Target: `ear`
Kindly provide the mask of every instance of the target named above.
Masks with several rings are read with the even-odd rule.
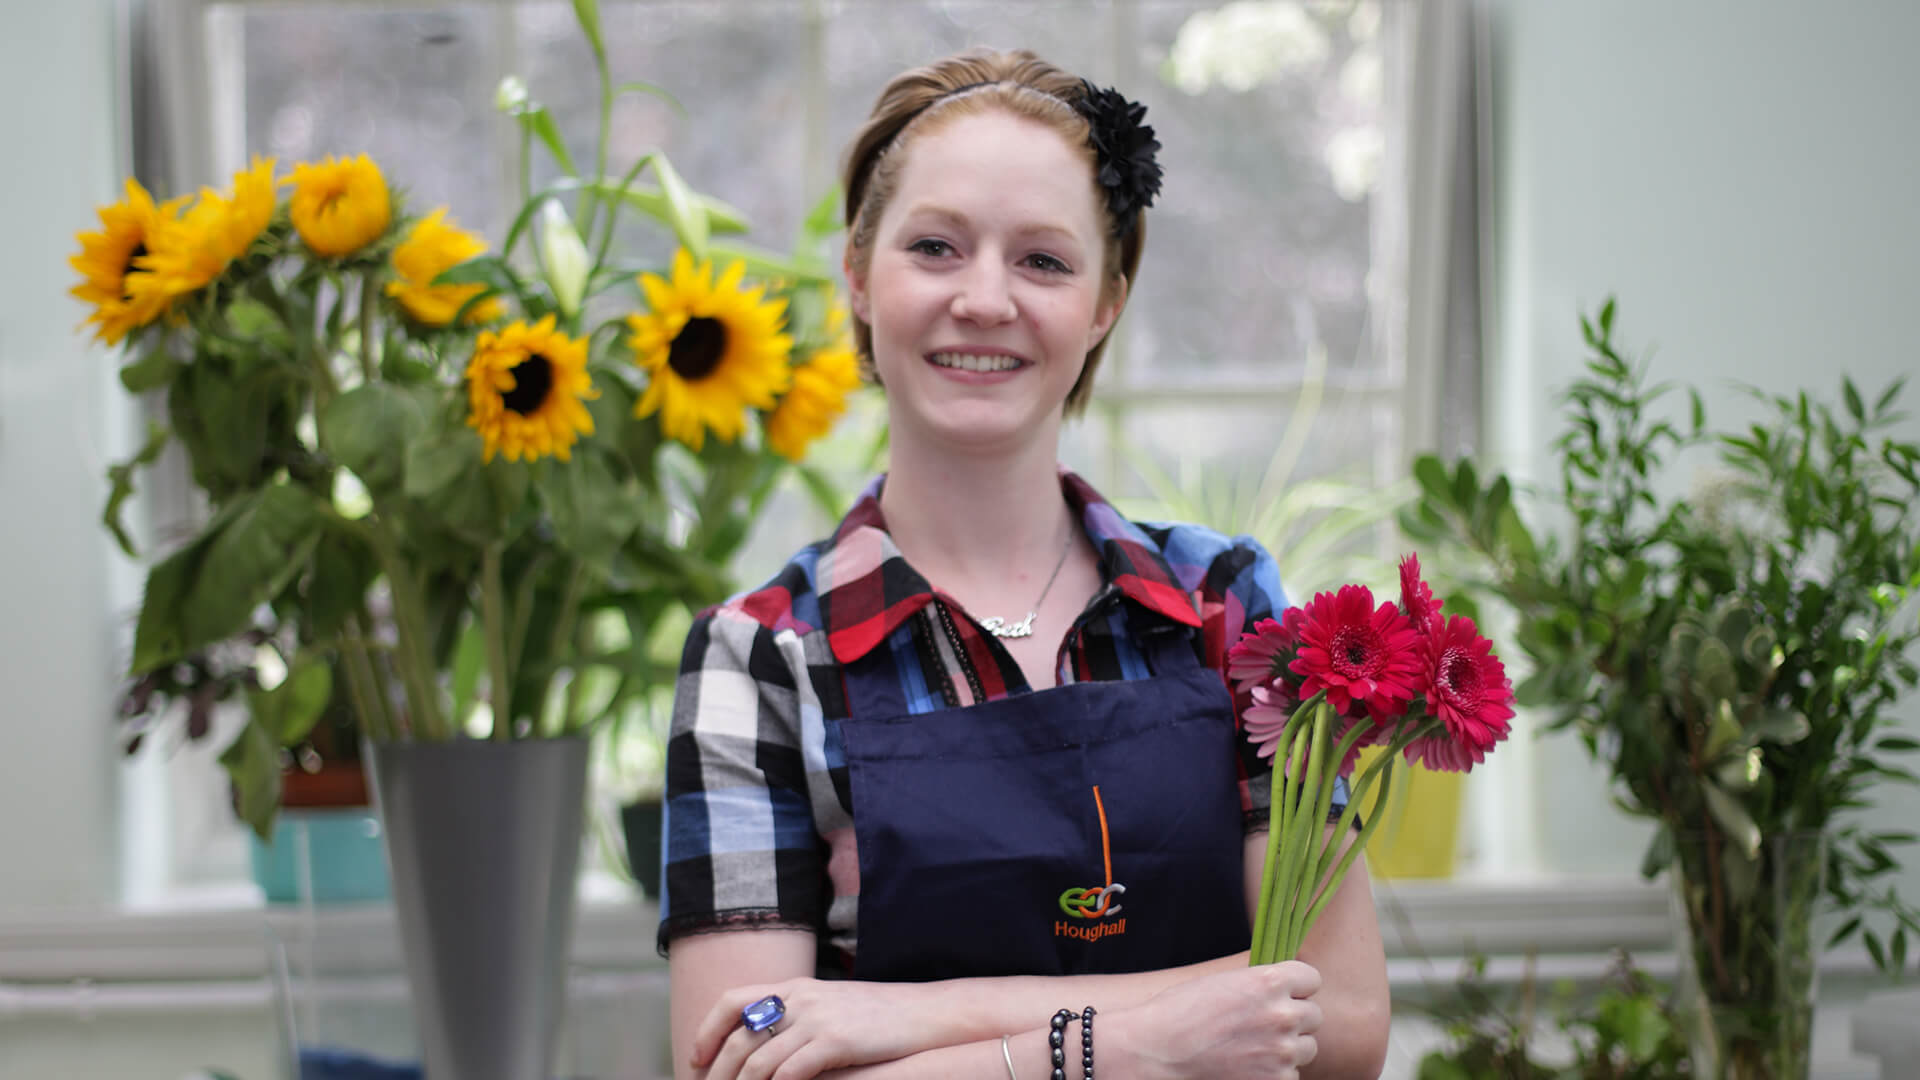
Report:
[[[851,245],[843,251],[842,268],[848,291],[849,307],[853,314],[863,322],[871,324],[870,303],[865,275],[858,273],[853,265]]]
[[[1125,276],[1119,276],[1112,289],[1112,296],[1097,307],[1088,342],[1089,351],[1103,340],[1124,309],[1128,294],[1128,282]]]

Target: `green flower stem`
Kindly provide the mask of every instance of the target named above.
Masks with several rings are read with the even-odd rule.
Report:
[[[488,656],[493,711],[492,736],[495,741],[509,741],[512,737],[512,707],[513,685],[508,664],[500,544],[495,541],[484,548],[481,585],[482,613]]]
[[[1261,935],[1254,942],[1254,963],[1271,963],[1278,944],[1281,914],[1274,909],[1279,898],[1287,894],[1282,842],[1288,834],[1295,812],[1294,805],[1296,780],[1303,765],[1310,737],[1311,705],[1302,705],[1290,718],[1285,728],[1286,754],[1284,762],[1276,767],[1273,773],[1270,814],[1269,856],[1264,869],[1260,909],[1268,913]]]
[[[584,237],[592,235],[593,224],[599,201],[595,186],[604,181],[613,101],[613,88],[607,59],[603,49],[595,49],[595,55],[600,94],[596,160],[591,184],[582,186],[583,218],[579,233]],[[612,214],[612,203],[608,211]]]
[[[394,737],[385,699],[375,679],[367,651],[359,616],[355,614],[349,621],[351,640],[341,643],[348,677],[349,690],[356,712],[369,736],[376,741],[389,741]]]
[[[381,510],[377,505],[375,513],[369,516],[366,534],[387,577],[393,603],[399,642],[398,665],[402,674],[413,729],[429,740],[444,741],[452,736],[451,728],[440,712],[434,676],[435,669],[426,650],[429,635],[423,602],[410,570],[381,518]]]
[[[575,560],[572,565],[562,603],[554,624],[549,647],[549,657],[556,661],[548,676],[549,681],[559,668],[557,661],[569,659],[577,625],[579,608],[587,578],[587,565],[585,560]],[[572,669],[572,676],[568,684],[566,706],[561,723],[561,734],[571,730],[580,687],[579,665],[569,664]]]
[[[368,271],[363,278],[358,314],[360,346],[358,350],[358,359],[363,379],[366,384],[373,384],[377,379],[377,367],[373,354],[376,340],[375,329],[375,317],[379,292],[378,278],[376,272]]]
[[[512,604],[513,624],[508,641],[508,663],[515,669],[519,669],[525,661],[525,644],[529,629],[534,603],[534,597],[540,574],[550,557],[550,551],[546,549],[537,550],[521,574]]]
[[[1269,818],[1262,874],[1262,889],[1260,899],[1255,908],[1251,941],[1253,950],[1251,962],[1259,963],[1259,944],[1264,940],[1266,927],[1271,917],[1269,900],[1280,835],[1285,827],[1285,812],[1283,784],[1284,766],[1290,754],[1297,726],[1290,721],[1283,729],[1272,757],[1274,767],[1269,779]]]
[[[1334,708],[1324,701],[1313,709],[1312,740],[1310,754],[1300,773],[1300,797],[1284,841],[1282,857],[1286,865],[1287,890],[1280,895],[1283,908],[1275,954],[1276,961],[1293,958],[1289,948],[1301,910],[1310,900],[1313,883],[1309,876],[1315,864],[1318,849],[1325,841],[1325,810],[1321,800],[1322,789],[1331,790],[1334,775],[1327,764],[1331,729],[1334,722]]]
[[[1308,765],[1323,760],[1330,707],[1322,699],[1306,710],[1306,720],[1298,711],[1289,725],[1310,724],[1310,733],[1303,731],[1292,749],[1282,788],[1282,804],[1286,809],[1286,820],[1276,860],[1269,870],[1271,892],[1263,885],[1266,903],[1284,906],[1270,916],[1261,944],[1262,963],[1271,963],[1284,958],[1281,954],[1288,923],[1288,910],[1298,889],[1300,876],[1303,871],[1301,846],[1311,825],[1311,806],[1317,801],[1319,770]]]
[[[1284,945],[1288,959],[1296,954],[1313,917],[1309,912],[1318,896],[1333,856],[1339,849],[1339,840],[1345,833],[1340,827],[1329,831],[1326,824],[1332,809],[1332,796],[1338,780],[1340,763],[1366,733],[1367,726],[1356,722],[1342,738],[1329,757],[1318,759],[1312,767],[1321,774],[1322,786],[1310,820],[1307,824],[1307,839],[1300,854],[1302,862],[1295,900],[1289,907]],[[1348,813],[1358,804],[1350,789],[1348,801],[1342,815],[1344,823],[1350,823]],[[1322,706],[1331,714],[1331,706]],[[1325,886],[1330,892],[1333,883]]]

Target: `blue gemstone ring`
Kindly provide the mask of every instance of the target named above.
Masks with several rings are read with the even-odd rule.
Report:
[[[769,1030],[786,1016],[786,1010],[783,1002],[777,995],[769,995],[744,1007],[741,1012],[742,1024],[751,1032],[761,1032]]]

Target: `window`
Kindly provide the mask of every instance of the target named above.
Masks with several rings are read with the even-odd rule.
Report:
[[[1147,510],[1172,492],[1142,474],[1201,475],[1207,492],[1254,491],[1290,421],[1308,421],[1291,478],[1338,477],[1367,488],[1399,479],[1408,465],[1407,360],[1396,325],[1406,290],[1392,92],[1408,62],[1396,31],[1408,9],[1396,0],[1207,3],[1196,0],[1073,0],[1043,4],[997,0],[605,0],[602,15],[615,80],[645,79],[677,96],[687,115],[646,93],[621,96],[612,125],[615,166],[657,146],[693,184],[746,211],[762,244],[779,247],[834,179],[841,150],[892,73],[970,45],[1020,46],[1143,100],[1163,146],[1166,186],[1151,218],[1147,257],[1086,420],[1069,426],[1063,459],[1130,509]],[[142,115],[149,170],[163,149],[173,188],[225,176],[256,152],[288,162],[365,151],[418,208],[445,203],[462,224],[498,240],[519,203],[514,126],[493,109],[497,80],[517,73],[553,112],[577,159],[589,152],[598,87],[569,3],[238,3],[162,6],[148,37],[186,59],[155,58],[156,101],[193,101],[199,117]],[[173,880],[238,876],[242,847],[211,762],[180,761],[165,785],[146,777],[129,792],[135,803],[165,798],[174,822]],[[747,554],[741,578],[755,581],[828,524],[804,513],[773,513]],[[636,229],[627,250],[665,263],[664,237]],[[154,133],[197,131],[203,153],[183,152]],[[1375,527],[1346,545],[1381,556],[1384,531]],[[1299,589],[1303,573],[1276,552]]]

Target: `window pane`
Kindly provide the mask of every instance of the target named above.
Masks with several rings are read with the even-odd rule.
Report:
[[[496,237],[506,228],[503,182],[509,168],[491,148],[492,127],[500,121],[491,104],[500,72],[496,9],[486,3],[421,10],[384,10],[368,6],[257,6],[216,11],[216,16],[239,20],[241,55],[224,60],[241,64],[244,101],[224,104],[244,116],[245,151],[278,157],[283,170],[295,160],[317,160],[328,154],[368,154],[381,166],[391,186],[407,191],[414,210],[445,203],[462,226]]]
[[[1142,71],[1126,88],[1142,96],[1161,143],[1166,172],[1163,200],[1153,211],[1146,258],[1129,318],[1132,342],[1126,376],[1135,384],[1295,382],[1314,336],[1324,341],[1333,369],[1382,370],[1367,333],[1371,172],[1382,125],[1376,4],[1210,4],[1154,1],[1139,6]]]

